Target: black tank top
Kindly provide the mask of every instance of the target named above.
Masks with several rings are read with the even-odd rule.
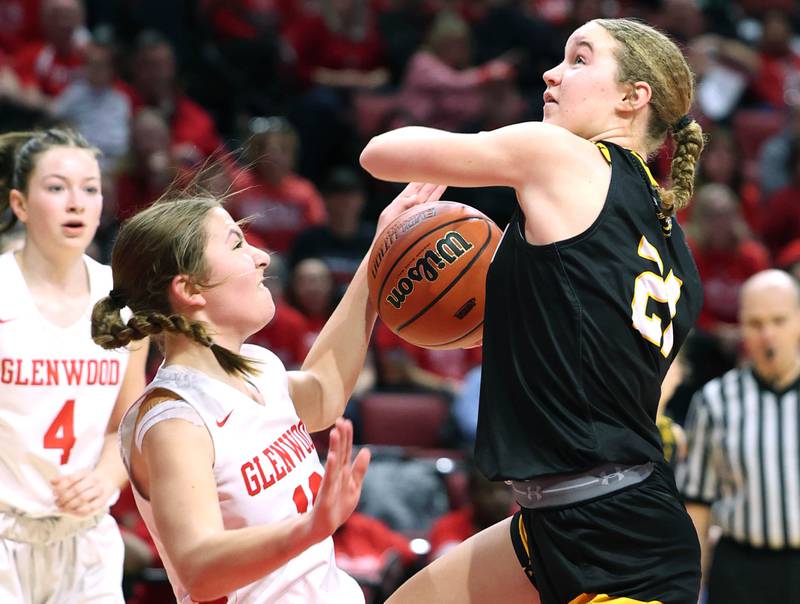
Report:
[[[529,244],[524,237],[524,213],[516,209],[488,272],[483,345],[483,359],[476,455],[478,465],[489,479],[522,480],[549,474],[578,472],[608,461],[630,464],[664,460],[655,419],[662,378],[699,314],[702,302],[700,277],[680,227],[675,223],[670,237],[664,234],[653,203],[653,178],[638,155],[611,143],[597,143],[611,165],[610,187],[600,215],[585,232],[567,240],[540,246]]]

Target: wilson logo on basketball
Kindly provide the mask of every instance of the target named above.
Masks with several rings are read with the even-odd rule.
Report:
[[[456,231],[449,231],[441,238],[437,240],[434,246],[437,251],[427,250],[422,258],[418,259],[414,265],[406,271],[406,275],[400,278],[386,299],[395,309],[401,309],[406,299],[414,291],[414,283],[425,280],[431,282],[437,280],[441,270],[454,263],[463,255],[475,246]]]

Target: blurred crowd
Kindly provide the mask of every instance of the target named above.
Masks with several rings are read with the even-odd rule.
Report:
[[[666,410],[680,425],[693,391],[741,361],[742,350],[737,320],[740,286],[750,275],[774,265],[800,275],[800,10],[793,0],[179,0],[0,0],[0,132],[69,123],[102,151],[104,219],[92,253],[105,262],[119,222],[154,201],[169,188],[191,183],[228,198],[227,206],[236,218],[251,218],[246,228],[251,242],[273,251],[268,284],[277,303],[276,319],[252,339],[278,353],[288,368],[298,367],[370,245],[376,217],[398,188],[371,180],[358,166],[358,153],[371,135],[409,123],[471,133],[542,117],[543,70],[562,61],[564,41],[575,27],[595,17],[637,16],[669,33],[684,49],[698,78],[694,115],[709,135],[693,202],[679,218],[687,232],[704,283],[705,300],[700,322],[685,351],[687,375]],[[475,429],[481,350],[434,351],[412,347],[378,324],[369,364],[349,409],[359,442],[388,445],[373,463],[361,511],[336,536],[341,561],[378,598],[415,567],[513,508],[507,491],[494,492],[470,468],[467,455]],[[130,502],[117,515],[129,530],[131,575],[150,585],[135,601],[159,601],[157,560]],[[429,420],[436,428],[431,442],[417,442],[421,435],[397,422],[382,432],[371,419],[397,392],[437,408]],[[445,198],[472,204],[504,227],[516,202],[510,189],[447,190]],[[670,150],[650,159],[656,178],[667,178]],[[19,244],[20,232],[3,237],[3,250]],[[409,481],[397,480],[400,471],[409,473]]]

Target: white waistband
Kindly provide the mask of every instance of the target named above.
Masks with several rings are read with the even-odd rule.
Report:
[[[20,511],[0,503],[0,537],[19,542],[38,544],[46,544],[62,540],[84,530],[97,526],[108,511],[101,511],[89,516],[56,515],[40,517],[32,517]]]

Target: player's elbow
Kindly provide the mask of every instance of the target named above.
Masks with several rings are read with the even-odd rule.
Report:
[[[389,133],[373,137],[361,152],[360,159],[361,166],[374,177],[383,180],[398,182],[408,180],[407,175],[402,173],[406,165],[406,153],[398,146],[396,137],[391,137]]]
[[[208,602],[216,600],[223,597],[226,594],[203,587],[194,586],[191,588],[187,587],[186,589],[192,602]]]
[[[380,165],[380,158],[381,154],[380,150],[381,144],[379,139],[380,135],[372,138],[361,152],[359,161],[361,166],[372,175],[377,177],[376,173]]]
[[[218,577],[216,573],[210,572],[203,572],[197,564],[191,569],[188,564],[184,563],[181,568],[176,569],[180,581],[189,595],[192,602],[210,602],[221,598],[227,595],[228,591],[225,586],[219,585]]]
[[[224,575],[213,571],[213,557],[207,556],[211,549],[207,543],[187,549],[180,553],[173,552],[173,562],[175,573],[179,582],[190,596],[192,602],[208,602],[225,596],[229,591],[225,585],[221,585],[220,581],[225,579]]]

